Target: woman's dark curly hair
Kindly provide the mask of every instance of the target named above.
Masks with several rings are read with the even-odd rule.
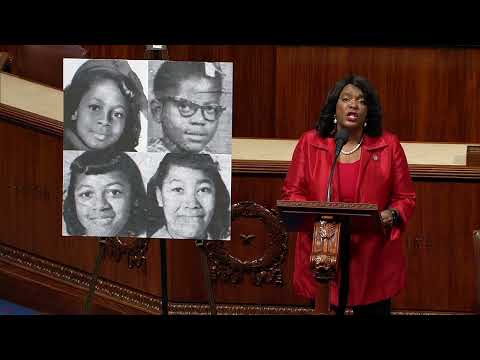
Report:
[[[116,83],[120,91],[125,98],[128,105],[125,127],[121,136],[117,142],[109,147],[119,151],[128,151],[133,152],[138,144],[141,129],[140,114],[140,104],[136,100],[138,97],[138,90],[133,81],[126,76],[116,71],[104,68],[96,68],[76,74],[71,83],[64,91],[64,127],[78,135],[76,131],[76,125],[72,117],[79,105],[83,96],[87,92],[97,83],[107,80],[111,80]],[[80,150],[78,149],[73,149],[66,141],[63,147],[68,150]]]
[[[230,236],[230,195],[219,173],[218,167],[218,163],[214,162],[210,155],[206,154],[167,153],[161,162],[155,174],[149,181],[147,187],[147,194],[149,202],[149,223],[147,236],[151,236],[160,228],[167,224],[163,210],[158,203],[156,193],[157,188],[160,189],[169,171],[172,166],[180,166],[200,170],[212,181],[215,188],[215,209],[211,220],[207,228],[207,232],[213,240],[220,240]]]
[[[340,94],[344,87],[350,84],[359,88],[363,93],[366,103],[368,111],[366,117],[367,121],[367,125],[364,129],[364,133],[373,137],[380,136],[383,130],[382,121],[382,110],[378,94],[376,90],[370,82],[366,78],[352,74],[338,81],[328,95],[324,105],[321,111],[320,117],[316,125],[316,129],[322,138],[332,136],[336,129],[334,122],[334,116],[336,112],[336,107]]]
[[[76,158],[70,165],[71,175],[67,195],[64,204],[64,216],[67,232],[71,235],[85,235],[85,229],[79,221],[76,210],[74,193],[78,177],[82,174],[87,175],[91,175],[104,174],[109,172],[118,171],[122,172],[128,180],[131,186],[131,195],[130,214],[128,222],[122,230],[117,236],[124,236],[131,237],[139,235],[146,231],[147,207],[147,197],[141,174],[135,162],[126,154],[122,152],[115,152],[107,150],[99,150],[95,151],[86,151]]]

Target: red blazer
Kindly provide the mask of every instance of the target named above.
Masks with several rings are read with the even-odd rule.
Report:
[[[350,269],[349,306],[362,305],[384,300],[395,296],[406,284],[406,259],[400,237],[415,208],[416,197],[405,154],[397,137],[391,133],[384,131],[383,135],[378,137],[365,136],[361,149],[360,169],[356,186],[355,202],[375,203],[381,211],[391,206],[397,209],[402,221],[400,226],[396,226],[387,232],[387,239],[383,240],[372,232],[352,233],[350,251]],[[335,142],[333,138],[321,138],[315,130],[310,130],[302,135],[295,149],[290,167],[283,187],[282,198],[286,200],[304,200],[325,201],[329,174],[335,155]],[[299,295],[309,298],[315,298],[316,284],[309,266],[309,258],[311,253],[312,233],[298,232],[295,253],[294,287]],[[330,303],[338,305],[339,275],[337,279],[330,282]],[[335,171],[332,188],[332,201],[339,201],[338,188],[338,172]]]

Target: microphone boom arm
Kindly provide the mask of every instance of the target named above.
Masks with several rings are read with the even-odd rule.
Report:
[[[337,160],[339,156],[339,155],[340,154],[336,155],[331,169],[328,182],[327,193],[327,202],[331,202],[331,196],[332,184],[333,176],[335,171]]]

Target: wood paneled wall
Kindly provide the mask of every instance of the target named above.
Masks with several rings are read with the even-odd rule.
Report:
[[[0,120],[0,150],[3,154],[0,167],[1,185],[0,190],[5,203],[2,207],[0,233],[0,242],[59,263],[87,272],[92,272],[98,247],[96,239],[90,238],[61,236],[62,202],[62,150],[63,142],[61,136],[53,136]],[[118,281],[127,286],[145,291],[152,294],[159,294],[161,286],[159,273],[160,269],[154,262],[138,270],[129,270],[125,262],[120,265],[108,258],[102,266],[102,276]],[[150,256],[159,258],[158,242],[152,242],[149,251]]]
[[[303,47],[301,48],[278,48],[276,54],[276,101],[277,137],[296,138],[312,124],[312,119],[317,118],[328,91],[337,80],[351,73],[359,74],[368,78],[378,90],[383,107],[385,128],[397,133],[402,141],[434,142],[439,141],[464,142],[480,142],[480,131],[478,117],[479,106],[477,101],[480,89],[480,51],[475,49],[394,48],[332,47],[319,48]]]
[[[468,179],[456,179],[451,175],[429,179],[427,170],[427,179],[420,174],[413,176],[418,198],[416,211],[403,240],[408,259],[408,287],[394,301],[394,309],[398,310],[476,312],[475,277],[472,234],[474,229],[480,229],[480,175],[472,176]],[[2,157],[0,164],[0,193],[4,201],[1,217],[0,243],[57,264],[59,272],[82,271],[87,274],[92,271],[98,243],[93,239],[79,238],[65,238],[60,236],[61,220],[61,136],[41,132],[0,119],[0,152],[12,155]],[[288,255],[282,267],[284,287],[276,287],[269,285],[255,286],[247,274],[239,285],[218,280],[215,287],[216,300],[220,303],[233,304],[252,304],[309,307],[308,301],[295,295],[291,282],[293,271],[295,236],[290,234],[288,242]],[[168,241],[169,298],[174,303],[207,303],[207,297],[201,273],[199,252],[192,241]],[[154,299],[161,296],[160,267],[160,249],[157,241],[151,241],[145,265],[139,269],[128,269],[125,258],[119,264],[109,258],[102,264],[101,277],[125,289],[140,292]],[[272,209],[280,195],[285,173],[237,173],[234,168],[232,187],[232,203],[251,200]],[[226,246],[233,256],[243,259],[257,258],[264,252],[266,236],[262,224],[254,220],[233,221],[233,241]],[[258,235],[251,246],[245,246],[238,240],[240,232]],[[62,289],[62,301],[71,301],[79,312],[81,300],[68,300],[75,293]],[[101,308],[97,311],[134,311],[130,309],[119,310],[114,307]],[[49,303],[43,297],[41,304]],[[66,309],[73,310],[71,303]]]
[[[316,46],[238,46],[190,46],[170,45],[168,49],[169,58],[175,60],[234,61],[234,100],[233,133],[235,137],[282,138],[295,139],[315,124],[326,96],[337,80],[350,73],[356,73],[369,78],[378,90],[384,110],[385,127],[398,135],[402,141],[440,142],[480,142],[480,122],[477,117],[480,107],[478,100],[480,85],[480,50],[476,48],[429,48]],[[88,56],[94,58],[115,58],[144,59],[145,49],[144,45],[83,45],[88,51]],[[8,51],[15,57],[15,46],[3,45],[0,49]]]
[[[443,180],[427,180],[414,177],[415,188],[417,195],[417,208],[402,240],[405,245],[404,250],[407,256],[408,266],[407,288],[394,299],[393,308],[398,310],[443,311],[474,312],[476,308],[474,253],[472,234],[474,230],[480,228],[480,178],[469,181]],[[273,207],[280,194],[284,175],[254,176],[236,174],[234,178],[233,198],[237,201],[248,199],[258,199],[264,206]],[[295,237],[291,235],[289,243],[289,256],[284,270],[290,280],[293,273],[293,261]],[[294,297],[287,296],[287,291],[276,294],[283,300],[295,301]],[[268,291],[264,290],[267,298]]]
[[[171,60],[234,61],[234,137],[297,139],[302,132],[313,126],[328,91],[340,77],[351,72],[359,73],[370,79],[379,90],[385,112],[385,127],[398,134],[402,141],[480,142],[480,122],[477,118],[480,81],[480,49],[459,49],[362,47],[197,46],[168,46]],[[409,266],[408,288],[394,300],[394,309],[475,312],[474,269],[472,231],[480,228],[480,180],[474,177],[468,180],[444,179],[416,178],[417,209],[404,239]],[[3,155],[0,168],[0,190],[5,202],[1,213],[0,243],[77,271],[88,273],[92,271],[97,248],[96,240],[80,238],[61,238],[60,234],[61,222],[62,140],[60,136],[39,131],[0,119],[0,150]],[[216,283],[216,299],[218,303],[309,306],[307,301],[295,295],[291,285],[295,237],[290,234],[288,255],[283,267],[285,285],[279,289],[270,285],[255,287],[247,276],[241,284]],[[192,242],[168,242],[170,300],[179,303],[208,303],[200,268],[200,255]],[[139,269],[128,269],[124,259],[120,264],[108,259],[102,266],[101,276],[112,283],[158,300],[161,294],[160,271],[160,249],[157,242],[151,241],[149,247],[147,264]],[[234,172],[232,184],[232,202],[251,200],[272,209],[279,196],[285,173],[252,174]],[[85,45],[91,58],[117,58],[140,59],[144,57],[144,46],[125,46]],[[262,234],[251,247],[244,247],[232,242],[228,246],[233,255],[247,259],[257,256],[263,251]],[[246,225],[233,222],[234,235],[244,226],[261,233],[261,226],[252,221]],[[66,311],[80,310],[81,300],[73,303]],[[131,312],[133,308],[123,309],[105,305],[110,311]],[[0,48],[15,54],[15,46]],[[69,302],[70,297],[59,298]]]

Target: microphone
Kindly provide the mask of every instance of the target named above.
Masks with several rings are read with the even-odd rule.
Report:
[[[348,140],[350,134],[349,133],[348,129],[341,128],[336,134],[335,136],[336,148],[336,159],[339,155],[341,150]]]
[[[330,173],[327,190],[327,202],[331,202],[331,192],[333,176],[338,157],[341,151],[341,150],[348,140],[348,139],[350,135],[348,129],[342,128],[336,133],[335,138],[336,146],[335,157]]]

